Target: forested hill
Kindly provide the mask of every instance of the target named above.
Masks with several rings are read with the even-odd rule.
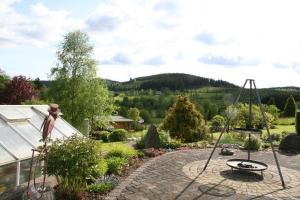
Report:
[[[237,86],[231,83],[221,80],[216,80],[187,74],[179,73],[164,73],[166,74],[161,74],[142,77],[136,78],[131,80],[127,82],[113,82],[109,81],[109,88],[112,90],[118,91],[133,89],[144,89],[162,90],[166,89],[175,90],[182,90],[199,88],[204,87],[213,87],[232,88],[236,88]]]

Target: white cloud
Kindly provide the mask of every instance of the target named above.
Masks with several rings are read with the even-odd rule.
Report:
[[[0,3],[0,12],[4,12],[5,11],[10,10],[10,6],[15,3],[21,1],[19,0],[1,0]]]
[[[204,1],[196,1],[188,0],[183,2],[178,6],[168,5],[169,1],[160,5],[160,1],[142,2],[138,4],[127,2],[127,6],[122,13],[122,17],[127,19],[120,29],[112,31],[109,36],[99,33],[97,38],[105,37],[106,42],[99,42],[96,48],[103,53],[105,48],[110,50],[107,54],[121,50],[129,53],[133,63],[131,67],[105,66],[101,66],[99,73],[104,77],[114,78],[115,74],[121,74],[115,79],[126,80],[131,76],[135,77],[164,72],[183,72],[231,81],[240,85],[247,77],[258,79],[261,87],[269,86],[300,85],[299,66],[292,63],[300,63],[299,49],[300,39],[300,28],[297,24],[300,14],[297,10],[299,3],[295,1],[250,1],[231,0],[227,1],[216,0]],[[156,57],[160,54],[160,66],[151,67],[144,64],[147,59]],[[120,1],[115,0],[113,4],[105,4],[106,8],[123,8]],[[197,62],[202,58],[208,55],[214,57],[216,62]],[[195,36],[205,32],[201,39],[202,43],[195,41]],[[286,67],[278,68],[272,63],[287,63]],[[113,38],[124,38],[124,43],[115,42]],[[174,59],[180,54],[182,59]],[[162,28],[163,23],[167,25]],[[168,24],[175,25],[168,27]],[[100,55],[105,56],[105,52]]]
[[[71,17],[67,11],[60,10],[54,11],[49,9],[41,3],[38,3],[30,6],[30,13],[26,15],[19,13],[12,8],[8,6],[4,7],[0,16],[0,26],[3,27],[0,31],[0,37],[7,42],[3,43],[0,42],[1,46],[5,45],[4,47],[27,45],[41,47],[52,43],[61,40],[62,35],[68,31],[81,28],[83,25],[82,20],[77,20]]]
[[[300,14],[298,10],[300,3],[296,0],[267,0],[263,1],[257,0],[248,1],[232,0],[205,0],[201,1],[187,0],[183,1],[173,0],[153,0],[149,1],[139,0],[119,0],[103,1],[95,6],[95,11],[87,13],[85,18],[77,19],[71,15],[71,10],[52,10],[41,4],[32,5],[29,14],[19,13],[13,9],[13,1],[4,0],[0,4],[0,47],[13,45],[17,48],[19,44],[33,45],[41,47],[47,45],[56,45],[66,32],[79,28],[88,32],[95,47],[95,57],[100,61],[99,76],[119,80],[126,80],[130,77],[134,77],[165,72],[181,72],[230,81],[240,85],[247,78],[253,78],[258,80],[258,85],[263,87],[268,86],[300,85],[300,27],[298,21]],[[203,58],[208,57],[203,63]]]

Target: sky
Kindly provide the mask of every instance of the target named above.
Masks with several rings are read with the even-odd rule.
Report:
[[[239,85],[243,84],[246,78],[256,79],[257,87],[300,86],[300,28],[299,24],[300,14],[299,10],[300,2],[296,0],[203,0],[199,1],[191,0],[89,0],[82,1],[76,0],[0,0],[0,68],[11,76],[24,75],[32,78],[49,79],[50,69],[56,66],[57,61],[56,52],[65,35],[70,31],[81,30],[87,33],[94,48],[94,57],[99,63],[97,73],[99,77],[120,81],[126,81],[130,78],[162,73],[186,73],[211,78],[225,80]]]

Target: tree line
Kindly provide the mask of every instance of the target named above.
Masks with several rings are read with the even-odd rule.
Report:
[[[177,90],[181,91],[184,90],[210,86],[211,87],[234,88],[238,87],[233,84],[226,81],[220,80],[216,80],[187,74],[177,73],[167,73],[165,74],[160,74],[156,75],[148,76],[132,79],[127,82],[109,82],[109,86],[111,90],[118,91],[130,90],[131,89],[146,90],[150,89],[155,90],[164,90],[168,89],[173,91]]]

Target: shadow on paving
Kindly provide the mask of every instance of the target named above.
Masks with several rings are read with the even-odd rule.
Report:
[[[259,182],[263,180],[265,178],[262,175],[254,172],[238,170],[225,170],[220,172],[220,175],[226,179],[235,180],[237,180],[243,182]]]
[[[227,180],[225,179],[224,179],[217,184],[200,184],[196,182],[197,178],[203,173],[201,173],[195,178],[181,191],[179,193],[174,199],[175,200],[182,200],[186,199],[201,200],[199,199],[208,200],[221,199],[225,199],[232,200],[230,199],[249,200],[277,200],[274,198],[268,197],[265,195],[270,195],[277,192],[278,192],[284,189],[282,189],[274,190],[274,191],[257,196],[248,196],[240,194],[237,194],[235,189],[231,187],[222,185],[222,183]],[[193,195],[190,194],[193,193]]]

